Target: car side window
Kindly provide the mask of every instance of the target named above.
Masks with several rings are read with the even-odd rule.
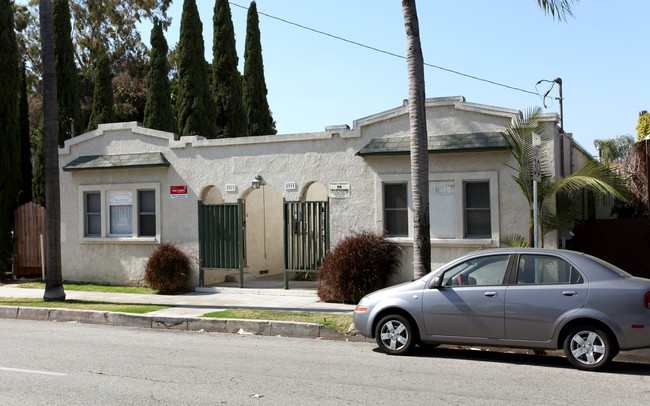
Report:
[[[508,264],[509,255],[495,255],[471,259],[459,264],[448,270],[442,276],[442,286],[479,286],[502,285]]]
[[[517,273],[517,285],[532,284],[575,284],[582,283],[583,279],[579,272],[563,259],[551,256],[533,255],[521,255],[519,261]]]

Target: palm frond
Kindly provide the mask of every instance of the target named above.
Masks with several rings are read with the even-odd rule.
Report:
[[[571,175],[557,180],[553,185],[554,191],[563,191],[569,193],[575,193],[580,191],[586,189],[612,195],[624,201],[627,201],[627,195],[623,180],[606,166],[596,161],[591,161]]]
[[[537,0],[539,7],[543,10],[545,14],[551,14],[551,16],[559,21],[567,20],[567,17],[573,17],[571,6],[574,3],[576,3],[580,0]]]
[[[517,248],[528,247],[529,244],[526,238],[520,235],[516,234],[508,234],[500,237],[500,247],[505,248]]]

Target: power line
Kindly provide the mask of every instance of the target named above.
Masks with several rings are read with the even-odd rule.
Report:
[[[388,51],[335,35],[309,27],[278,17],[258,11],[258,14],[287,24],[341,41],[394,57],[406,60],[406,56],[401,55]],[[479,77],[436,65],[424,62],[425,66],[433,68],[487,83],[498,86],[521,92],[534,95],[539,96],[539,93],[508,85]],[[247,10],[248,10],[248,7],[242,6],[233,2],[228,2],[233,6]]]

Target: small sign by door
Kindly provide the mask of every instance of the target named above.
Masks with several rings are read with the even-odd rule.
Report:
[[[346,182],[331,182],[329,185],[329,195],[331,198],[346,199],[350,198],[350,183]]]
[[[187,198],[187,186],[170,186],[170,196],[172,199],[183,198]]]

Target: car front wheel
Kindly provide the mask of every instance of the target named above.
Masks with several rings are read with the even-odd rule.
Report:
[[[413,347],[415,343],[415,339],[411,325],[408,319],[400,315],[390,315],[381,319],[376,328],[375,334],[377,343],[381,350],[386,353],[394,355],[402,355],[408,353]]]
[[[565,338],[563,348],[568,361],[577,368],[583,370],[595,371],[600,370],[606,367],[612,359],[615,354],[615,349],[608,334],[601,330],[590,326],[579,326],[572,329]]]

